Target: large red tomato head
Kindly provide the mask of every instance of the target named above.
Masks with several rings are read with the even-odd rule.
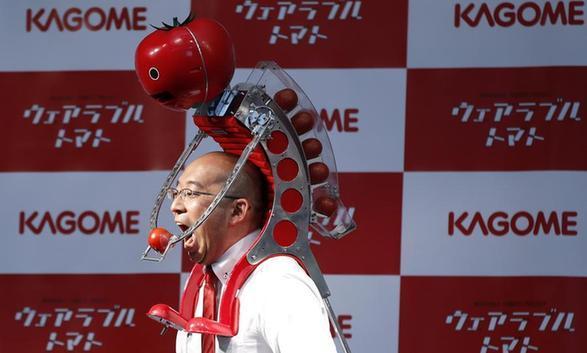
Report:
[[[235,70],[235,58],[233,45],[229,35],[222,25],[213,20],[200,18],[193,20],[189,17],[184,23],[179,23],[175,17],[173,27],[165,24],[163,28],[159,28],[143,39],[138,45],[135,55],[135,69],[140,82],[147,93],[167,107],[176,110],[185,110],[209,101],[217,97],[229,84]]]

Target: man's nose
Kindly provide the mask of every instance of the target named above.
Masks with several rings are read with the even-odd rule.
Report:
[[[170,206],[170,209],[172,213],[177,214],[183,213],[186,211],[184,203],[181,197],[178,194],[178,196],[174,198]]]

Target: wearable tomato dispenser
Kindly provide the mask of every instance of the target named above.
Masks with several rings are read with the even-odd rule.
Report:
[[[324,126],[309,98],[288,74],[272,62],[260,62],[245,81],[229,88],[235,65],[233,46],[229,36],[222,26],[211,19],[189,19],[182,23],[174,19],[174,26],[166,25],[144,38],[137,48],[135,62],[137,75],[146,92],[166,107],[177,110],[197,109],[193,119],[199,131],[180,156],[158,194],[150,218],[149,244],[141,260],[162,261],[171,248],[180,243],[202,225],[227,193],[247,160],[259,168],[266,179],[268,207],[264,225],[256,240],[236,265],[228,280],[222,296],[217,321],[193,316],[204,275],[204,266],[195,264],[188,279],[178,311],[164,304],[157,304],[150,309],[148,316],[168,327],[193,333],[204,333],[231,337],[238,333],[239,309],[238,292],[248,277],[261,262],[273,256],[291,256],[302,266],[313,280],[320,292],[344,351],[350,352],[328,298],[331,294],[310,248],[308,235],[310,230],[328,238],[339,239],[355,229],[355,223],[340,198],[334,154]],[[190,155],[207,135],[215,140],[225,152],[240,156],[221,190],[196,222],[181,234],[175,235],[157,225],[158,215],[166,193]]]

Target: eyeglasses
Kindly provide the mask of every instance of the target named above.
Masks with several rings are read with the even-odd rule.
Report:
[[[179,190],[172,188],[168,188],[166,194],[168,199],[172,201],[176,199],[178,194],[183,201],[188,200],[195,199],[196,197],[204,195],[209,196],[216,196],[216,194],[209,193],[205,192],[192,190],[187,188]],[[237,199],[241,197],[226,195],[223,197],[231,199]]]

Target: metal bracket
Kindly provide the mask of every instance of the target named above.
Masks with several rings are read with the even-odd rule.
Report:
[[[149,253],[152,249],[148,246],[141,258],[141,260],[160,262],[164,259],[169,250],[189,236],[200,226],[205,222],[224,197],[236,179],[251,154],[264,136],[270,123],[274,118],[270,116],[265,122],[265,124],[256,126],[257,131],[253,138],[246,147],[236,163],[231,173],[228,177],[223,187],[197,221],[179,236],[174,235],[170,238],[166,248],[162,254],[158,257],[149,257]],[[157,227],[157,220],[158,214],[167,190],[179,172],[180,168],[184,164],[188,157],[199,144],[203,137],[208,135],[200,131],[182,154],[164,184],[157,197],[155,206],[151,215],[151,228]]]
[[[350,349],[341,329],[339,324],[335,313],[328,298],[323,298],[323,301],[326,307],[331,321],[334,327],[340,343],[343,349],[344,353],[351,353]]]

